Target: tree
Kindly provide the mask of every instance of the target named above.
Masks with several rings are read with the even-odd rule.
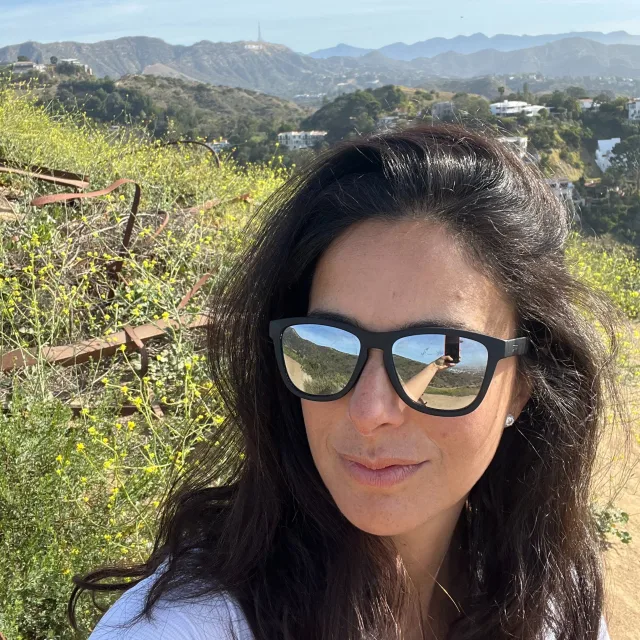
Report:
[[[557,147],[557,139],[555,129],[552,125],[537,125],[528,131],[528,134],[532,145],[539,151],[550,151]]]
[[[18,55],[17,60],[19,62],[29,62],[30,60],[27,56],[23,55]]]
[[[574,128],[565,128],[559,131],[559,136],[563,139],[567,146],[575,150],[578,150],[580,146],[581,138],[579,131]]]
[[[571,98],[576,99],[584,98],[587,94],[584,88],[579,86],[571,86],[566,89],[565,93]]]
[[[382,106],[373,92],[357,90],[346,94],[340,95],[334,100],[321,108],[301,122],[300,126],[303,130],[312,129],[328,130],[327,142],[332,143],[347,137],[354,132],[354,129],[362,133],[369,131],[383,110]],[[394,103],[394,91],[389,92],[383,87],[381,92],[385,100]]]
[[[455,95],[452,99],[456,112],[461,114],[463,116],[470,116],[471,118],[485,120],[489,118],[491,114],[489,102],[484,98],[477,96],[472,96],[465,93],[460,93]]]
[[[56,56],[52,56],[51,55],[50,60],[51,65],[56,66],[58,63],[58,59]]]
[[[504,86],[501,86],[497,88],[500,96],[501,101],[502,100],[504,96],[506,90]]]
[[[55,66],[56,73],[66,75],[75,75],[78,73],[79,67],[77,67],[73,64],[68,62],[60,62]]]
[[[624,173],[624,175],[630,182],[634,189],[635,193],[640,193],[640,135],[634,135],[618,143],[613,149],[613,156],[611,160],[612,167],[621,169]]]

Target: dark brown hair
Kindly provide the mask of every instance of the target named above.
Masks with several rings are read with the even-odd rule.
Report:
[[[147,563],[135,567],[101,569],[78,579],[69,606],[72,619],[75,601],[82,590],[126,590],[166,561],[168,569],[151,588],[142,614],[148,614],[161,596],[180,593],[184,597],[226,591],[238,600],[257,640],[349,640],[402,638],[399,623],[406,613],[407,575],[388,541],[356,529],[340,512],[317,472],[308,446],[300,402],[283,385],[268,334],[269,319],[306,314],[311,280],[318,258],[346,228],[365,219],[399,220],[408,217],[438,222],[453,232],[475,265],[503,290],[517,307],[518,336],[529,336],[533,348],[518,361],[518,372],[531,384],[532,396],[513,427],[505,430],[493,460],[469,494],[461,519],[469,585],[460,616],[449,629],[449,640],[539,639],[545,626],[561,640],[596,640],[603,607],[603,580],[599,544],[590,507],[590,487],[596,452],[609,402],[615,414],[622,406],[614,365],[618,349],[617,328],[624,319],[604,294],[573,278],[565,261],[565,243],[572,224],[571,215],[545,184],[539,173],[494,138],[454,126],[416,125],[403,130],[364,136],[338,143],[299,170],[265,202],[248,227],[253,240],[213,295],[208,343],[212,379],[228,410],[220,447],[213,447],[165,504],[154,550]],[[104,584],[102,579],[127,576],[135,581]],[[225,456],[225,448],[238,446],[245,456]]]

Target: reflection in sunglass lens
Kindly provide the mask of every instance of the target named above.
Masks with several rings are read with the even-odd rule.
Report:
[[[424,334],[404,337],[395,342],[392,349],[394,365],[403,388],[409,397],[418,403],[435,409],[452,410],[462,409],[470,405],[477,397],[485,375],[489,353],[484,345],[471,339],[440,334]]]
[[[282,346],[286,370],[291,381],[296,388],[311,395],[333,395],[343,390],[354,372],[360,349],[360,341],[352,334],[339,328],[318,324],[307,323],[289,326],[283,331]]]

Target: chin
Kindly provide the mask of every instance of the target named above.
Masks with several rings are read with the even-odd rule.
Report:
[[[354,522],[354,526],[363,531],[372,535],[384,537],[399,535],[409,530],[411,528],[383,524],[372,521],[361,525]]]
[[[385,514],[382,512],[376,513],[369,510],[363,511],[357,508],[342,508],[338,505],[345,518],[355,527],[367,533],[378,536],[393,536],[402,534],[407,532],[418,526],[418,523],[405,521],[394,517],[392,513]]]

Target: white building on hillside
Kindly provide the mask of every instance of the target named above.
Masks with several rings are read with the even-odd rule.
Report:
[[[627,105],[628,111],[628,119],[633,121],[640,120],[640,99],[634,99],[629,101]]]
[[[46,65],[37,63],[30,61],[21,61],[13,63],[12,68],[13,73],[26,73],[32,71],[46,71]]]
[[[600,106],[601,105],[590,98],[582,98],[577,100],[580,105],[581,111],[589,110],[598,111]]]
[[[452,117],[454,114],[454,103],[450,101],[440,101],[432,104],[431,109],[431,114],[434,119],[441,119],[445,117]]]
[[[530,105],[529,103],[521,101],[511,101],[506,100],[496,103],[492,103],[490,106],[491,113],[496,116],[513,116],[521,114],[524,114],[528,116],[534,116],[538,115],[539,111],[546,108],[546,107],[539,105]]]
[[[312,147],[318,142],[323,140],[327,134],[327,131],[317,131],[293,131],[283,132],[278,134],[278,141],[280,144],[288,149],[296,149]]]
[[[73,58],[66,59],[59,59],[58,62],[63,63],[69,64],[74,66],[82,68],[88,75],[93,75],[93,71],[88,65],[84,64],[77,59]]]
[[[545,179],[545,181],[550,187],[556,196],[562,199],[573,200],[574,194],[574,184],[566,178],[555,178],[551,179]]]
[[[207,143],[207,146],[217,153],[224,149],[229,147],[231,145],[227,139],[219,139],[221,140],[210,143]]]
[[[295,94],[292,100],[300,104],[313,104],[321,102],[323,97],[326,96],[326,93],[318,93],[310,94]]]
[[[512,148],[519,156],[522,160],[524,158],[527,152],[528,141],[528,137],[499,137],[498,141],[506,144],[512,147]]]
[[[378,130],[387,130],[392,128],[398,123],[399,117],[395,115],[386,115],[388,116],[383,116],[377,119],[376,126]]]
[[[613,149],[621,140],[620,138],[612,138],[614,139],[598,140],[598,147],[596,151],[596,156],[595,161],[599,168],[604,172],[611,166],[611,158],[614,156]]]

